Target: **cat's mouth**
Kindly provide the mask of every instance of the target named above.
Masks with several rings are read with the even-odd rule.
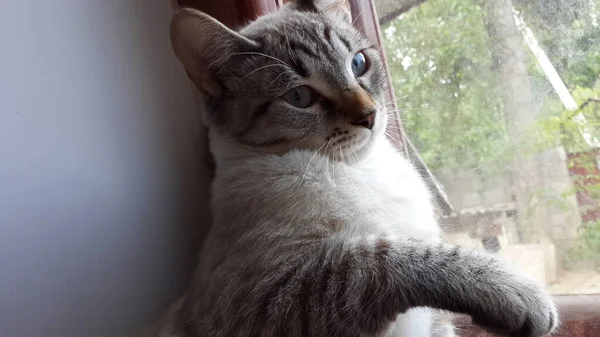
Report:
[[[342,128],[338,127],[334,129],[331,135],[326,138],[326,143],[324,151],[328,156],[334,160],[341,161],[347,163],[358,161],[368,152],[377,136],[384,133],[387,120],[385,114],[379,114],[376,119],[372,128],[368,129],[363,127],[354,127]]]
[[[336,128],[333,134],[327,138],[327,144],[324,152],[330,157],[335,160],[348,163],[349,162],[354,162],[360,158],[359,153],[366,148],[371,141],[372,132],[367,130],[344,130]]]

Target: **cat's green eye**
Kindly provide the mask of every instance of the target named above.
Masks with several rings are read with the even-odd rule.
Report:
[[[314,93],[312,89],[307,86],[303,85],[292,89],[283,95],[283,97],[287,102],[295,107],[300,108],[306,108],[312,105],[314,101]]]
[[[362,52],[357,52],[354,56],[352,60],[351,67],[353,74],[357,77],[364,75],[367,69],[367,60],[365,56]]]

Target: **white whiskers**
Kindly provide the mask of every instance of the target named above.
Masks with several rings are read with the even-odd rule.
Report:
[[[310,166],[310,165],[314,159],[319,153],[321,150],[322,149],[331,142],[331,138],[330,140],[322,145],[314,154],[309,161],[304,171],[300,182],[298,187],[294,193],[295,194],[300,188],[305,180],[306,174]]]
[[[280,67],[284,67],[287,65],[277,64],[270,64],[256,69],[247,74],[240,79],[244,79],[249,76],[256,72],[266,68],[275,67],[275,66]]]
[[[283,71],[272,81],[270,83],[267,87],[268,88],[270,88],[273,84],[278,79],[284,74],[285,74],[286,71],[285,70]]]
[[[254,55],[266,57],[274,60],[278,62],[283,65],[287,66],[291,68],[291,66],[285,62],[280,59],[263,53],[257,52],[241,52],[239,53],[235,53],[231,54],[232,56],[237,55]]]

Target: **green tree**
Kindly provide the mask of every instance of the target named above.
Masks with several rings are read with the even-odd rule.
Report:
[[[487,13],[483,1],[429,0],[384,25],[383,30],[385,51],[390,63],[393,85],[406,131],[415,143],[426,163],[435,171],[480,168],[488,169],[505,165],[518,148],[522,148],[522,139],[508,136],[498,70],[492,54],[494,44],[486,31]],[[598,27],[600,0],[516,0],[516,6],[534,32],[561,76],[575,96],[595,97],[600,85],[600,27]],[[534,106],[542,124],[537,131],[550,147],[569,136],[557,137],[556,126],[562,122],[569,124],[574,122],[565,120],[568,116],[532,57],[528,57],[528,66],[534,93]],[[597,120],[592,112],[585,112],[589,115],[588,121],[593,127]]]
[[[393,20],[383,28],[385,51],[389,58],[393,85],[406,130],[415,142],[425,162],[435,171],[474,167],[496,158],[509,143],[504,122],[502,102],[491,52],[491,43],[484,26],[486,11],[471,1],[430,0]]]
[[[419,150],[424,160],[433,171],[453,174],[474,170],[484,171],[506,170],[515,162],[517,150],[527,157],[542,149],[562,146],[571,153],[591,150],[583,134],[600,139],[600,0],[513,0],[517,10],[533,32],[580,107],[577,111],[566,110],[548,82],[533,56],[526,52],[527,71],[533,94],[531,100],[533,104],[522,112],[529,110],[536,120],[531,129],[518,129],[516,133],[507,122],[512,118],[506,108],[501,74],[508,72],[501,69],[504,50],[493,33],[488,10],[491,0],[458,1],[454,0],[429,0],[383,25],[384,45],[390,65],[393,85],[405,128]],[[581,232],[582,239],[572,257],[590,260],[597,252],[598,224],[586,225]],[[574,176],[574,187],[600,199],[600,186],[578,183],[585,180],[589,182],[590,176]],[[522,136],[537,136],[537,146],[528,148]],[[571,160],[567,165],[581,165]]]

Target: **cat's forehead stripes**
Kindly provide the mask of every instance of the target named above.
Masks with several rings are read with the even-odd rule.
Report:
[[[298,75],[305,77],[310,76],[313,69],[317,66],[323,68],[330,68],[335,65],[339,65],[341,61],[345,60],[345,56],[357,51],[363,42],[359,37],[348,34],[341,28],[333,25],[325,20],[319,14],[311,13],[295,13],[294,15],[290,15],[284,20],[266,23],[262,25],[262,29],[253,28],[246,30],[241,30],[243,34],[252,40],[257,41],[264,53],[278,58],[287,63],[297,71]],[[343,69],[334,69],[338,73]],[[268,60],[256,60],[266,62]]]

